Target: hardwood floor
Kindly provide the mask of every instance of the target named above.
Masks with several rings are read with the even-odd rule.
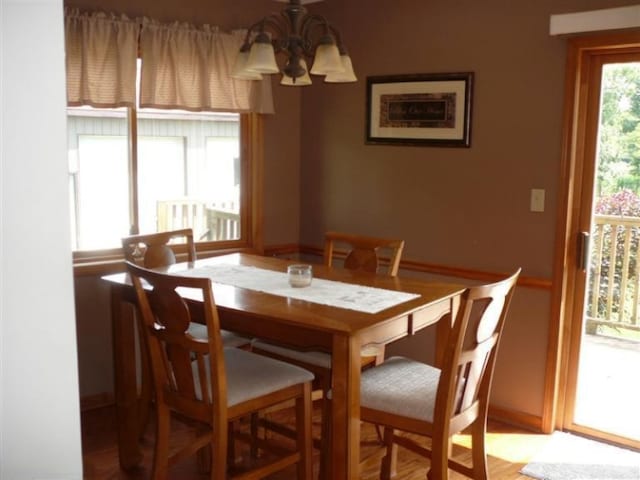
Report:
[[[150,467],[153,449],[153,426],[150,425],[142,441],[142,447],[144,454],[144,465],[132,471],[119,470],[115,426],[115,417],[113,407],[85,411],[82,415],[82,428],[84,475],[85,480],[141,480],[150,478]],[[542,446],[550,438],[546,435],[531,433],[517,428],[490,422],[487,443],[491,480],[531,480],[527,476],[517,473]],[[383,449],[378,443],[375,429],[370,425],[364,424],[362,432],[362,449],[361,480],[377,480]],[[403,449],[399,449],[398,480],[425,480],[428,464],[427,460]],[[170,480],[199,480],[209,478],[206,474],[198,472],[195,458],[186,460],[172,469]],[[467,461],[470,457],[470,452],[467,447],[470,439],[465,435],[456,436],[453,453],[456,458]],[[296,478],[292,468],[269,477],[272,480],[287,480]],[[174,439],[177,443],[191,432],[186,428],[176,424]],[[467,478],[452,471],[450,478],[454,480]],[[314,428],[319,426],[319,411],[315,411]],[[316,451],[314,462],[316,476],[319,458]]]

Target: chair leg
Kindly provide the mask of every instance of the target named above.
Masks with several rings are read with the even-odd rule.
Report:
[[[210,449],[211,453],[211,463],[210,480],[225,480],[227,475],[227,460],[228,456],[227,449],[227,443],[229,432],[229,426],[228,422],[216,421],[213,426],[213,432]]]
[[[332,412],[331,399],[327,397],[327,391],[323,391],[323,395],[321,401],[321,414],[320,441],[321,445],[320,450],[319,479],[328,479],[329,472],[331,471],[331,461],[329,452],[331,452],[331,437],[332,425],[331,427]]]
[[[386,447],[386,453],[381,462],[381,480],[389,480],[397,475],[397,446],[393,441],[395,433],[394,429],[390,427],[385,427],[384,430],[383,441]]]
[[[431,465],[427,475],[428,480],[448,480],[448,460],[452,445],[451,439],[447,436],[440,441],[435,441],[438,435],[434,435],[431,448]]]
[[[295,404],[296,414],[297,447],[300,454],[300,459],[297,465],[297,480],[307,480],[312,478],[312,467],[313,462],[311,422],[312,418],[311,386],[306,384],[303,396],[296,399],[296,406]]]
[[[151,413],[151,407],[153,400],[152,375],[150,364],[150,357],[144,334],[141,318],[136,318],[137,331],[138,335],[138,341],[140,360],[140,392],[138,400],[138,417],[139,421],[138,425],[139,437],[140,441],[144,437]],[[138,310],[135,315],[139,315]]]
[[[251,438],[250,449],[250,457],[253,459],[257,459],[260,453],[258,448],[258,444],[260,432],[259,426],[260,418],[259,414],[254,412],[250,417],[250,434]]]
[[[473,424],[471,430],[472,452],[472,456],[474,479],[481,480],[488,480],[488,469],[486,455],[486,420],[480,417]]]
[[[209,473],[211,469],[211,453],[210,446],[206,446],[197,451],[196,455],[198,468],[199,473]]]
[[[376,424],[374,424],[376,433],[379,443],[384,444],[384,441],[382,431],[380,425]]]
[[[234,465],[237,461],[235,445],[236,428],[237,424],[236,421],[229,422],[227,437],[227,459],[228,465]]]
[[[171,418],[169,410],[158,404],[157,409],[156,435],[152,473],[153,480],[164,480],[168,477],[169,455],[170,424]]]

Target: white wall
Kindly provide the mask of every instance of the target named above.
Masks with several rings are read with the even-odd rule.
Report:
[[[0,66],[0,104],[2,108],[0,127],[1,178],[2,186],[0,253],[2,266],[0,308],[0,479],[5,480],[53,479],[82,479],[82,470],[76,344],[67,189],[63,20],[63,0],[0,0],[1,47]]]

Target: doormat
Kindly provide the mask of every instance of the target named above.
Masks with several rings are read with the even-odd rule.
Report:
[[[557,431],[552,434],[551,438],[534,457],[520,472],[535,479],[546,480],[640,480],[640,453],[598,442],[579,436]]]

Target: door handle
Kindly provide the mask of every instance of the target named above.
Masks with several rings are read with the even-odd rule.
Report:
[[[590,239],[590,232],[584,231],[579,233],[578,242],[578,265],[581,270],[586,271],[589,263]]]

